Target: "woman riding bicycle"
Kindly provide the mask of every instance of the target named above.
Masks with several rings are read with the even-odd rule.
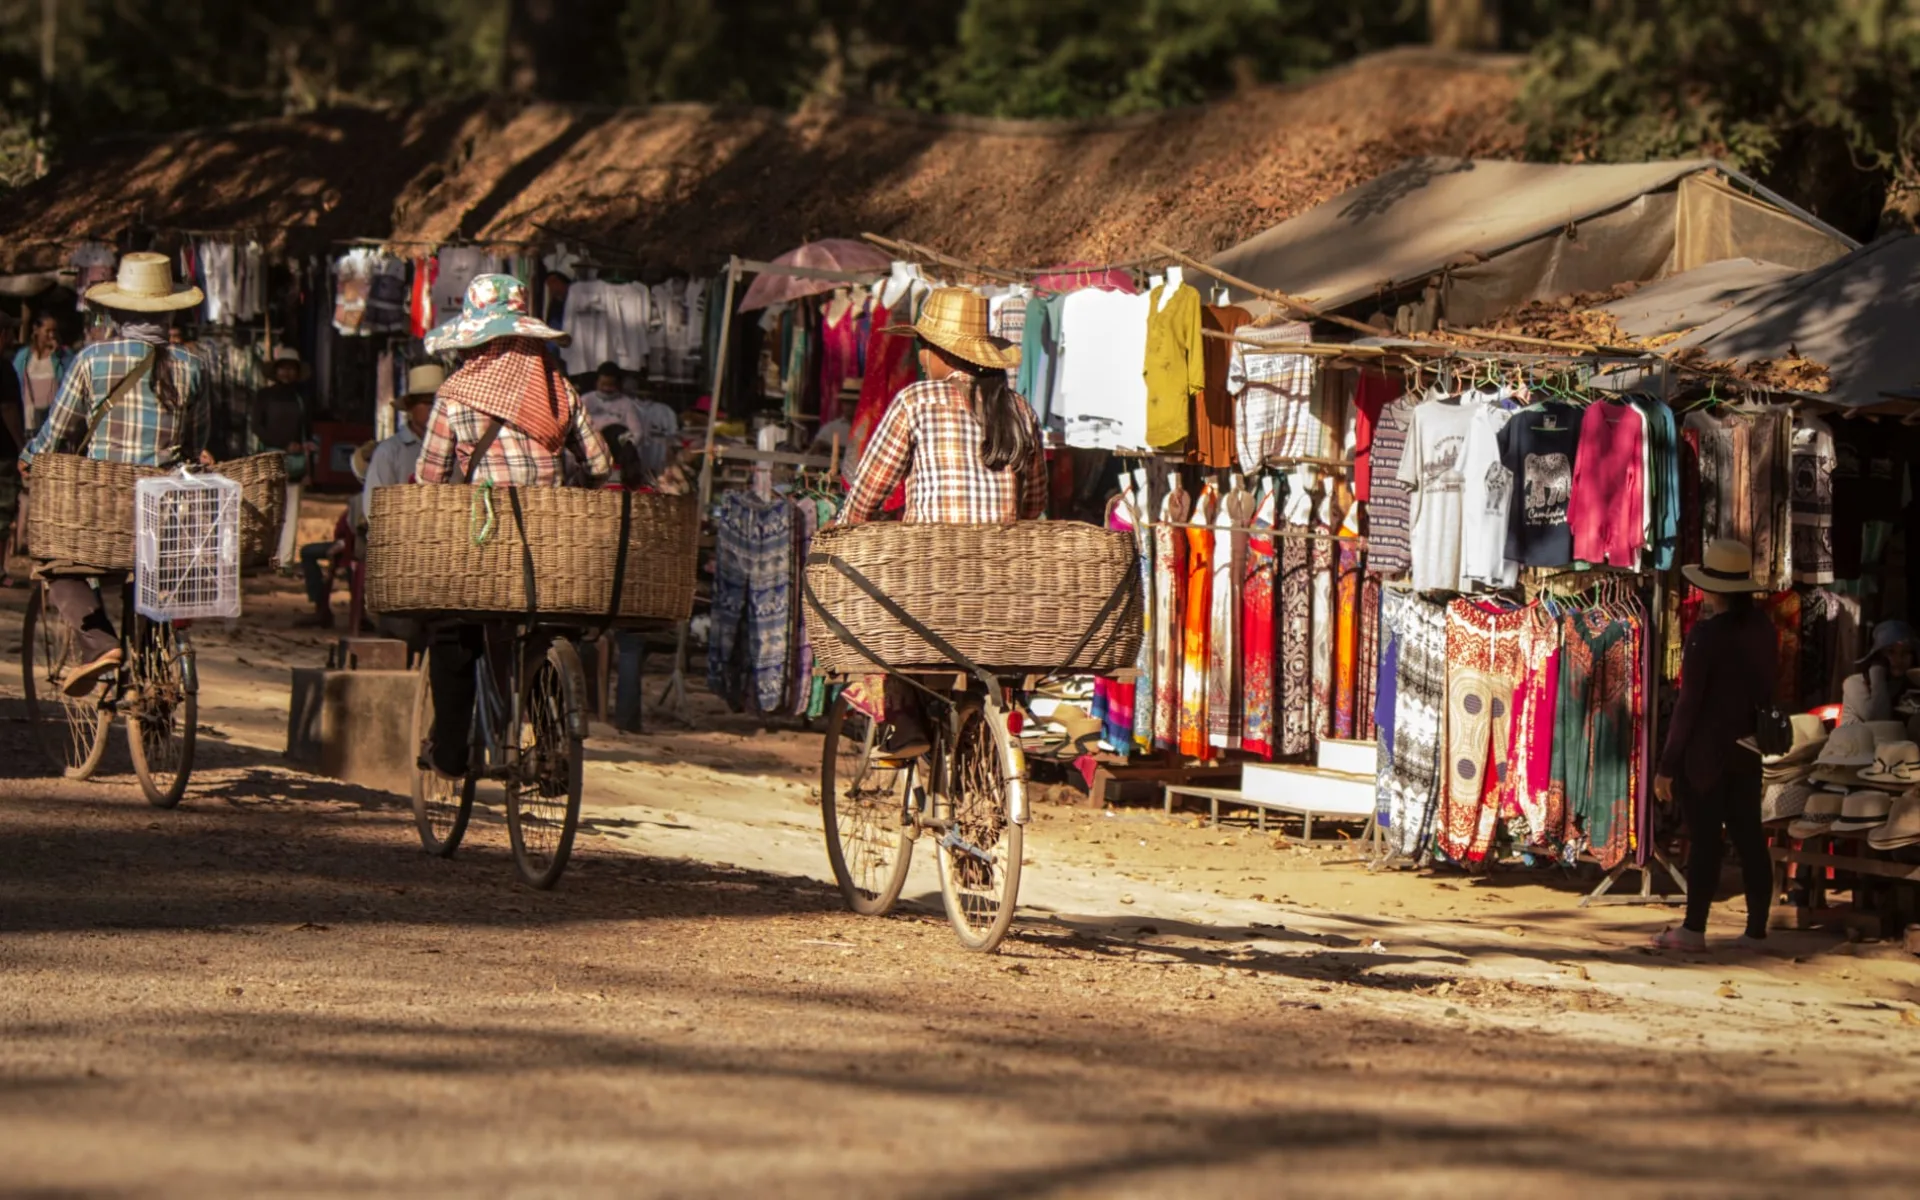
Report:
[[[204,449],[211,421],[206,365],[194,354],[168,346],[173,313],[199,305],[204,296],[198,287],[174,284],[169,257],[154,253],[129,253],[120,260],[117,279],[88,288],[86,300],[107,312],[115,327],[114,336],[80,350],[69,369],[46,422],[18,458],[23,478],[28,478],[35,457],[45,453],[79,453],[97,460],[165,468],[187,461],[212,462]],[[51,601],[75,636],[80,653],[61,685],[69,695],[86,696],[100,676],[124,661],[118,637],[98,592],[88,583],[86,564],[48,564]]]
[[[429,332],[424,339],[428,352],[462,351],[465,362],[439,389],[423,440],[415,475],[420,483],[465,482],[499,487],[564,486],[572,464],[591,487],[607,479],[614,466],[604,441],[593,429],[584,405],[548,343],[565,344],[569,337],[530,316],[525,284],[510,275],[477,275],[467,290],[461,316]],[[430,639],[429,679],[435,719],[424,756],[442,779],[459,780],[468,773],[476,682],[473,669],[485,648],[485,626],[463,621],[440,626]],[[459,608],[458,598],[449,598],[449,608]]]
[[[1019,351],[1006,340],[990,336],[987,299],[965,288],[937,288],[931,293],[916,324],[887,331],[917,335],[923,380],[906,387],[895,397],[862,457],[840,524],[871,521],[904,480],[906,501],[902,520],[909,523],[1000,524],[1044,515],[1049,485],[1039,424],[1028,402],[1011,388],[1006,372],[1019,364]],[[917,698],[907,686],[888,678],[882,691],[869,679],[852,687],[856,704],[892,724],[884,749],[893,757],[916,757],[930,748],[924,719]]]

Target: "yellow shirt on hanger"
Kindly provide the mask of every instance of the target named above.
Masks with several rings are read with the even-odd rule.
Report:
[[[1162,304],[1165,283],[1150,293],[1144,375],[1147,388],[1147,437],[1150,446],[1159,449],[1173,448],[1190,436],[1192,397],[1204,389],[1205,378],[1201,328],[1201,298],[1196,288],[1180,283]]]

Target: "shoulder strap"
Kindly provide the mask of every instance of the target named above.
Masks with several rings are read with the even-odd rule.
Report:
[[[471,484],[484,457],[498,437],[504,425],[501,418],[493,415],[481,437],[474,445],[470,453],[469,461],[463,483]]]
[[[97,408],[90,419],[81,448],[82,452],[89,451],[95,432],[113,407],[134,387],[153,370],[157,353],[157,348],[151,348],[137,366],[112,387],[104,403]]]

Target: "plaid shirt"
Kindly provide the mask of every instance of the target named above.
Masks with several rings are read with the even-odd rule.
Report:
[[[1242,341],[1258,340],[1276,348],[1270,352],[1235,343],[1229,367],[1227,389],[1239,398],[1236,405],[1236,443],[1241,470],[1251,473],[1289,458],[1334,456],[1331,433],[1316,407],[1319,362],[1310,355],[1281,352],[1286,344],[1307,341],[1307,326],[1292,323],[1268,328],[1244,328],[1235,332]]]
[[[613,462],[603,439],[592,427],[583,404],[569,386],[565,399],[569,409],[565,444],[561,453],[551,452],[511,424],[505,424],[477,470],[472,482],[490,481],[496,486],[556,486],[565,483],[568,451],[576,463],[583,463],[588,481],[596,485],[612,474]],[[492,420],[486,413],[442,396],[435,401],[414,474],[421,483],[463,483],[471,453]]]
[[[210,405],[207,367],[199,355],[182,347],[154,347],[136,340],[120,338],[89,345],[73,359],[45,425],[20,455],[20,464],[28,469],[39,453],[83,453],[96,460],[166,467],[197,458],[206,442],[210,425]],[[167,353],[181,403],[178,411],[166,410],[159,401],[152,372],[121,398],[98,427],[90,447],[82,444],[96,407],[105,403],[114,385],[138,367],[144,357],[157,350]],[[153,371],[167,368],[157,363]]]
[[[1048,495],[1048,480],[1043,457],[1021,470],[991,470],[981,462],[982,428],[970,410],[966,385],[952,376],[946,380],[917,382],[902,390],[888,410],[863,457],[841,523],[854,524],[870,520],[904,478],[906,486],[905,523],[995,524],[1043,516]],[[1036,455],[1045,454],[1037,422],[1023,397],[1018,404],[1027,421],[1033,423]]]

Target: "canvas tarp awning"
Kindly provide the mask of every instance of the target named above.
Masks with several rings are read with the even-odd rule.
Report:
[[[1635,164],[1560,165],[1428,157],[1414,160],[1215,256],[1210,264],[1249,282],[1294,295],[1324,309],[1337,309],[1448,273],[1443,313],[1453,324],[1475,324],[1529,300],[1650,279],[1722,255],[1723,250],[1790,263],[1824,261],[1852,249],[1851,240],[1711,159]],[[1733,179],[1760,200],[1726,187],[1683,196],[1675,184],[1708,171]],[[1728,232],[1715,212],[1737,212],[1742,223]],[[1750,240],[1771,252],[1743,248]]]
[[[1717,261],[1647,284],[1622,299],[1601,306],[1601,310],[1614,316],[1623,333],[1642,339],[1695,329],[1727,313],[1757,289],[1789,279],[1802,272],[1797,268],[1746,257]]]
[[[1876,241],[1826,265],[1758,290],[1731,310],[1676,342],[1674,348],[1699,347],[1709,361],[1777,359],[1796,353],[1826,365],[1833,380],[1826,399],[1845,406],[1876,405],[1884,394],[1910,391],[1920,380],[1920,282],[1920,237],[1899,233]]]

